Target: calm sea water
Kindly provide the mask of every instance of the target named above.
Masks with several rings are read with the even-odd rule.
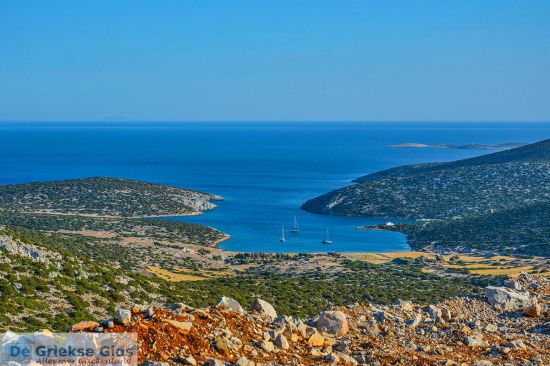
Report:
[[[216,193],[226,198],[217,209],[199,217],[169,218],[213,226],[231,235],[232,239],[222,244],[224,249],[243,251],[303,252],[322,251],[396,251],[409,249],[404,236],[398,233],[361,231],[354,228],[360,225],[381,223],[394,218],[365,218],[316,215],[298,209],[305,200],[334,189],[348,185],[352,179],[364,174],[404,164],[461,159],[487,153],[480,151],[430,149],[389,149],[385,145],[408,142],[465,144],[470,143],[494,144],[519,141],[532,142],[550,137],[550,124],[520,123],[235,123],[102,123],[0,123],[0,140],[2,145],[0,180],[2,184],[95,176],[112,176],[150,181]],[[281,225],[290,228],[294,215],[301,226],[300,235],[286,232],[287,242],[279,243]],[[328,227],[332,241],[331,245],[320,244]]]

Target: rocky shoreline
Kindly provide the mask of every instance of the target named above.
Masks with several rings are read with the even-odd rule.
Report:
[[[392,365],[398,364],[417,365],[542,365],[550,363],[550,314],[549,310],[550,290],[550,278],[523,274],[516,278],[506,281],[500,286],[487,287],[485,296],[454,298],[435,305],[421,306],[400,299],[394,305],[358,304],[335,308],[308,319],[301,319],[279,315],[272,305],[260,299],[256,299],[251,309],[244,309],[236,300],[224,297],[214,306],[196,310],[183,304],[174,304],[166,308],[156,308],[136,305],[128,309],[119,309],[116,319],[108,319],[102,324],[94,322],[83,322],[73,325],[69,331],[116,332],[137,332],[139,339],[139,361],[143,366],[184,365]]]

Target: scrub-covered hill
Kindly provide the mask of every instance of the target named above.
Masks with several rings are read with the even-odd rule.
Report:
[[[22,211],[71,214],[81,214],[105,216],[122,216],[126,217],[168,215],[184,215],[195,214],[201,211],[212,209],[216,207],[211,201],[220,200],[220,196],[165,185],[140,181],[115,178],[96,177],[92,178],[64,180],[0,186],[0,208],[5,209],[10,209]]]
[[[308,201],[302,206],[305,210],[317,213],[379,217],[395,217],[419,219],[438,219],[442,220],[461,219],[466,221],[453,221],[444,230],[442,222],[413,227],[401,226],[404,231],[414,236],[413,243],[419,243],[419,232],[422,232],[422,243],[446,240],[440,236],[444,231],[452,229],[453,237],[465,247],[474,242],[478,246],[494,245],[495,247],[537,244],[548,245],[547,225],[534,217],[541,205],[550,204],[550,139],[529,145],[474,158],[445,163],[434,163],[404,166],[378,172],[357,179],[357,184],[333,191]],[[498,215],[499,236],[490,234],[495,226],[487,224],[493,220],[490,215]],[[494,242],[501,236],[506,240]],[[429,231],[425,228],[436,228]]]

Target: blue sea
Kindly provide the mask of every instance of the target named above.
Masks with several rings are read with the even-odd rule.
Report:
[[[357,230],[356,226],[400,220],[393,218],[340,217],[312,214],[300,210],[300,205],[306,200],[334,189],[350,185],[353,178],[383,169],[405,164],[462,159],[488,153],[484,151],[437,149],[391,149],[385,145],[409,142],[463,144],[473,143],[492,144],[512,142],[533,142],[550,137],[550,124],[536,123],[337,123],[291,122],[271,123],[165,123],[157,122],[23,123],[0,123],[1,155],[0,183],[5,184],[96,176],[110,176],[144,180],[215,193],[225,198],[218,208],[201,216],[167,218],[213,226],[233,237],[221,245],[225,249],[237,251],[280,252],[376,252],[409,250],[406,239],[401,233]],[[298,235],[288,232],[294,216],[302,229]],[[327,228],[333,244],[322,244]],[[282,224],[285,228],[286,243],[279,240]]]

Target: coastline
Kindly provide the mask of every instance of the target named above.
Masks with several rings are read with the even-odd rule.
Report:
[[[226,251],[222,248],[219,248],[219,245],[228,240],[232,238],[232,236],[228,234],[224,233],[220,231],[223,235],[223,237],[214,242],[214,247],[223,251]],[[232,253],[239,253],[237,252],[229,252]],[[212,228],[214,229],[219,231],[218,229]]]

